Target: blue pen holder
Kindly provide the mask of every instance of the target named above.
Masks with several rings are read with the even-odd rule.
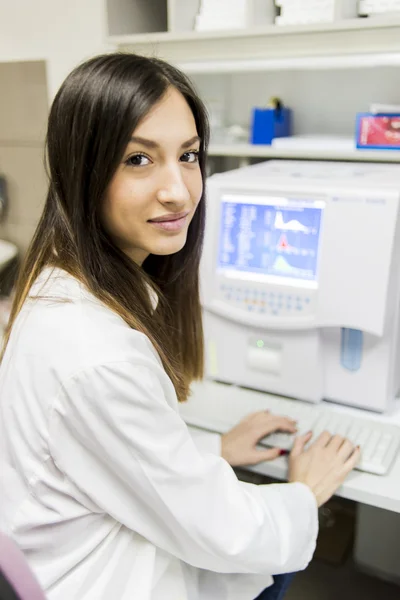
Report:
[[[270,145],[273,139],[277,137],[286,137],[291,135],[291,110],[285,107],[279,108],[268,108],[264,109],[258,108],[254,108],[252,113],[251,137],[250,142],[253,144],[261,144]]]

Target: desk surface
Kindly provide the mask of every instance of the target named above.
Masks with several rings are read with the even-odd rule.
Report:
[[[400,513],[400,452],[387,476],[372,475],[359,471],[353,471],[338,491],[336,495],[352,500],[377,507]],[[210,381],[204,381],[193,386],[193,392],[188,402],[181,406],[181,413],[184,419],[190,414],[202,411],[202,402],[207,402],[208,406],[214,401],[218,401],[218,396],[229,392],[232,396],[232,402],[235,402],[235,388]],[[287,457],[281,457],[273,461],[262,463],[253,467],[248,467],[249,470],[284,481],[287,476]],[[365,411],[334,405],[335,410],[348,414],[400,426],[400,401],[395,410],[390,416],[385,415],[374,415]],[[246,413],[262,410],[265,405],[266,394],[260,392],[245,390],[246,396]],[[204,438],[210,437],[211,433],[205,429],[200,432]],[[242,398],[244,390],[240,390]],[[331,409],[332,404],[328,404]]]

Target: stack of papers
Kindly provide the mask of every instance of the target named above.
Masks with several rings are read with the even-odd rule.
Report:
[[[246,11],[246,0],[219,0],[219,3],[214,0],[201,0],[199,13],[196,19],[195,29],[199,31],[222,29],[233,29],[243,27],[245,23]]]
[[[301,135],[295,136],[278,138],[274,138],[272,142],[272,147],[279,149],[302,150],[308,150],[313,151],[317,150],[350,151],[356,148],[354,137],[342,136],[314,135]]]
[[[341,19],[357,17],[357,0],[275,0],[275,5],[281,9],[280,16],[276,17],[276,25],[293,25],[324,22],[330,22]]]
[[[390,114],[399,115],[400,113],[400,105],[384,104],[383,104],[374,103],[370,105],[370,112],[374,114]]]
[[[246,28],[255,25],[264,25],[274,23],[275,9],[273,0],[201,0],[199,12],[196,18],[195,25],[195,29],[199,31]]]
[[[400,11],[400,0],[360,0],[359,5],[359,15],[370,15],[388,13],[393,12]]]

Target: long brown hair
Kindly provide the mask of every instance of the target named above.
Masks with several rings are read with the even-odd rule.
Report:
[[[10,320],[5,334],[4,353],[15,321],[37,276],[47,266],[59,267],[80,280],[97,298],[122,317],[129,326],[147,335],[156,349],[181,401],[186,399],[191,381],[203,375],[203,338],[198,273],[205,225],[205,163],[209,132],[206,111],[190,82],[183,73],[161,60],[130,54],[116,53],[96,57],[78,66],[64,81],[53,102],[49,117],[46,146],[49,187],[45,207],[18,279]],[[100,217],[102,203],[108,186],[121,160],[133,130],[154,105],[162,98],[171,85],[183,95],[192,111],[201,141],[199,159],[203,180],[203,195],[190,225],[185,246],[175,254],[167,256],[150,255],[140,268],[117,247],[103,226]],[[158,295],[157,310],[153,309],[148,291],[149,285]]]

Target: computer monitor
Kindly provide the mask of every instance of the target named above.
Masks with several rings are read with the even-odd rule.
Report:
[[[322,221],[325,203],[321,200],[311,200],[279,196],[253,195],[231,193],[222,195],[220,226],[217,261],[217,267],[220,272],[241,279],[249,279],[287,285],[291,284],[304,287],[317,287]]]
[[[399,352],[400,328],[400,166],[381,165],[354,166],[346,164],[270,161],[215,175],[207,180],[207,222],[201,272],[201,294],[206,354],[206,376],[221,381],[314,402],[324,399],[382,412],[389,409],[400,386]]]

